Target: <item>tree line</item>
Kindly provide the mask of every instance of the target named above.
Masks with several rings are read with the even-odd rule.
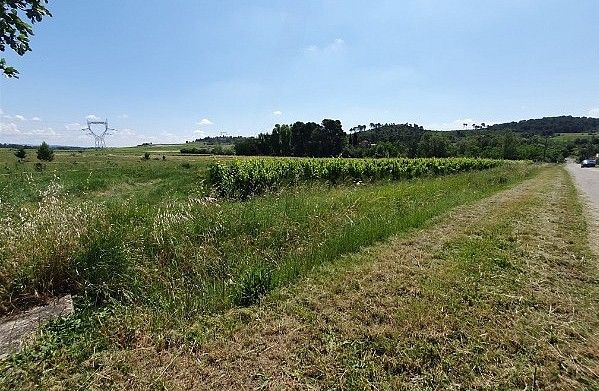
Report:
[[[343,130],[340,120],[325,119],[319,124],[312,122],[298,122],[288,125],[276,125],[271,133],[261,133],[256,137],[246,138],[235,143],[235,153],[241,155],[299,156],[304,157],[328,157],[341,155],[347,143],[347,135]]]
[[[235,153],[239,155],[293,156],[328,157],[340,156],[349,157],[447,157],[456,156],[558,162],[569,156],[582,158],[599,154],[599,138],[591,134],[581,138],[565,139],[555,136],[563,130],[557,126],[562,120],[572,124],[571,116],[556,120],[552,118],[544,126],[542,121],[534,123],[535,127],[526,126],[527,131],[522,131],[522,126],[514,128],[493,126],[472,130],[438,131],[426,130],[419,124],[371,123],[369,127],[362,125],[355,126],[345,133],[339,120],[326,119],[319,124],[313,122],[276,125],[271,133],[261,133],[257,137],[241,138],[235,144]],[[583,117],[582,124],[586,125],[595,123]],[[580,124],[577,129],[588,129]]]

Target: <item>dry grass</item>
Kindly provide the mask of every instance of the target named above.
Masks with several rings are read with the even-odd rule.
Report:
[[[581,208],[568,175],[559,168],[552,168],[523,184],[471,206],[459,208],[428,229],[373,247],[333,266],[328,266],[293,288],[274,295],[259,307],[231,311],[215,319],[210,329],[214,336],[198,346],[163,349],[141,341],[135,349],[99,354],[87,363],[91,377],[70,380],[91,387],[193,389],[456,389],[473,388],[496,389],[599,389],[599,341],[596,331],[599,326],[599,279],[597,258],[589,252]],[[206,321],[197,324],[206,336]]]

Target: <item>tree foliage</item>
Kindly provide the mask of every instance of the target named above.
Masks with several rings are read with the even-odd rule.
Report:
[[[599,118],[585,117],[561,116],[555,117],[546,117],[539,119],[531,119],[492,125],[487,128],[494,131],[505,130],[511,130],[515,132],[520,132],[540,135],[560,133],[572,133],[595,132],[599,132]]]
[[[30,45],[30,36],[34,36],[32,25],[37,22],[41,21],[44,16],[52,16],[50,12],[46,7],[48,0],[2,0],[0,3],[0,51],[4,52],[6,47],[9,47],[20,56],[31,50]],[[18,78],[19,72],[13,67],[7,65],[5,59],[1,57],[0,62],[0,71],[8,77],[13,77]],[[31,24],[27,23],[28,20]]]
[[[39,160],[48,161],[52,161],[54,158],[54,152],[50,146],[44,141],[37,150],[37,159]]]
[[[262,133],[258,137],[237,139],[235,146],[237,155],[253,155],[327,157],[335,156],[388,158],[393,157],[446,157],[455,156],[503,159],[560,162],[570,155],[579,158],[594,156],[599,152],[599,139],[593,132],[599,124],[599,119],[591,118],[562,116],[494,125],[486,128],[481,124],[477,129],[467,129],[451,131],[436,131],[426,130],[419,124],[371,123],[369,127],[365,125],[359,125],[349,129],[349,134],[344,132],[340,121],[325,119],[321,124],[297,122],[289,125],[276,125],[271,133]],[[573,133],[590,132],[590,133],[560,138],[561,133]]]
[[[257,138],[246,138],[235,143],[235,154],[240,155],[260,155],[283,156],[322,157],[340,156],[347,142],[347,137],[339,120],[324,119],[321,124],[311,122],[305,123],[299,122],[289,125],[276,125],[271,133],[260,133]]]
[[[19,159],[25,159],[26,157],[26,153],[25,148],[20,148],[15,152],[15,156]]]

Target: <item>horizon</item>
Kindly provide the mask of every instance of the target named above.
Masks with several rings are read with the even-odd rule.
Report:
[[[340,119],[346,130],[356,125],[374,122],[416,123],[430,130],[459,130],[463,123],[499,123],[554,116],[599,117],[599,53],[587,42],[599,34],[599,3],[587,0],[574,4],[564,1],[508,1],[491,6],[463,0],[438,4],[432,1],[382,2],[365,6],[355,2],[320,2],[262,1],[246,4],[227,2],[206,5],[187,0],[169,8],[141,1],[119,2],[112,0],[99,3],[49,3],[53,17],[33,25],[32,51],[21,57],[7,51],[2,55],[21,72],[20,79],[3,79],[0,83],[0,143],[92,146],[94,140],[80,132],[87,119],[106,119],[118,132],[107,139],[107,146],[133,146],[148,142],[156,144],[182,143],[207,136],[216,137],[223,131],[231,135],[250,136],[271,130],[275,123],[319,122],[324,118]]]

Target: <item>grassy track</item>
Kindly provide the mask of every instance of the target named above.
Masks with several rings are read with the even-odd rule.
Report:
[[[135,343],[92,356],[76,372],[67,374],[64,368],[47,368],[33,377],[21,377],[22,384],[57,384],[88,387],[176,388],[215,388],[424,389],[473,388],[506,389],[598,389],[599,369],[599,261],[588,249],[585,220],[571,180],[560,167],[552,167],[520,185],[469,206],[460,207],[424,229],[365,250],[311,273],[309,278],[291,288],[278,291],[257,307],[233,310],[209,320],[190,320],[186,328],[204,336],[200,344],[161,344],[151,339],[138,339]]]

